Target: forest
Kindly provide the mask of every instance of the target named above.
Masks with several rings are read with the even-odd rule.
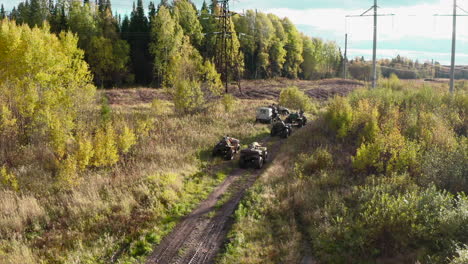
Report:
[[[337,44],[301,34],[289,19],[252,10],[230,15],[229,70],[226,76],[222,69],[219,14],[223,11],[217,1],[205,2],[199,11],[190,0],[149,2],[148,7],[138,0],[129,15],[115,14],[110,0],[86,1],[29,0],[21,3],[8,13],[0,7],[0,264],[122,264],[151,263],[152,254],[183,221],[214,195],[211,205],[196,216],[209,227],[226,207],[232,211],[226,217],[228,225],[217,226],[226,232],[210,263],[301,263],[310,258],[319,263],[468,263],[468,118],[468,81],[457,81],[452,95],[445,80],[445,66],[399,57],[379,60],[379,78],[376,89],[369,88],[370,65],[361,57],[348,62],[348,79],[340,79],[345,61]],[[269,149],[271,157],[262,169],[242,169],[237,158],[223,160],[212,156],[212,148],[227,134],[239,139],[243,149],[257,141]],[[255,123],[257,108],[279,103],[294,112],[304,111],[309,123],[284,139],[271,137],[271,125]],[[194,252],[203,252],[193,237],[202,227],[191,225],[182,240],[195,246]],[[190,256],[192,248],[175,248],[178,257]],[[223,88],[222,77],[228,77],[228,94]],[[462,67],[458,67],[459,77],[464,78]],[[211,230],[198,237],[211,237]]]
[[[189,0],[178,0],[171,3],[166,0],[156,3],[149,1],[147,8],[141,0],[133,4],[133,9],[129,15],[113,14],[111,0],[85,1],[62,1],[26,0],[13,9],[8,17],[20,24],[26,24],[32,27],[49,27],[51,32],[57,34],[63,31],[70,31],[79,37],[78,47],[84,51],[84,57],[89,66],[94,78],[94,83],[99,87],[117,87],[137,85],[160,87],[172,85],[171,80],[174,74],[172,71],[180,57],[184,56],[184,49],[188,48],[194,51],[193,56],[197,57],[198,63],[207,66],[212,62],[220,72],[220,57],[221,49],[219,16],[220,10],[216,0],[209,3],[204,2],[200,10]],[[336,76],[341,70],[342,57],[339,47],[334,43],[307,36],[299,32],[294,24],[287,18],[280,18],[272,14],[247,10],[245,14],[233,13],[230,17],[231,31],[229,45],[230,68],[229,77],[233,82],[240,78],[255,79],[280,77],[314,79]],[[1,11],[0,18],[6,17],[5,11]]]

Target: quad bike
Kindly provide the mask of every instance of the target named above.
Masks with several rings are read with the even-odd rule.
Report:
[[[271,135],[271,137],[279,136],[282,138],[287,138],[291,135],[292,131],[292,125],[290,124],[288,124],[282,121],[281,121],[273,124],[270,135]]]
[[[285,116],[290,114],[290,110],[287,108],[280,106],[279,105],[278,110],[279,114]]]
[[[226,160],[231,160],[234,158],[235,154],[239,152],[240,148],[240,141],[236,139],[228,137],[225,137],[219,141],[215,146],[212,152],[212,156],[214,157],[219,156],[225,159]]]
[[[285,122],[292,125],[292,126],[296,126],[300,128],[306,125],[307,123],[307,119],[305,115],[301,112],[299,113],[291,113],[285,120]]]
[[[263,123],[270,124],[278,120],[279,118],[277,113],[276,110],[270,107],[262,107],[257,109],[256,118],[256,123],[258,122]]]
[[[254,142],[247,148],[242,150],[240,153],[239,166],[242,168],[246,168],[250,166],[253,166],[258,169],[261,169],[266,161],[268,160],[268,152],[266,147],[262,147],[261,145],[256,142]]]

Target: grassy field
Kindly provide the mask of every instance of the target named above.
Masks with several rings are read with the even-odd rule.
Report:
[[[221,104],[213,104],[204,112],[193,115],[180,116],[175,113],[170,102],[163,98],[155,101],[138,100],[124,104],[110,104],[113,120],[124,120],[131,124],[133,129],[141,132],[137,144],[112,167],[90,169],[80,174],[76,186],[71,189],[58,188],[54,176],[31,166],[16,174],[21,191],[4,189],[0,191],[0,263],[133,263],[142,258],[174,227],[180,217],[185,215],[210,193],[213,188],[224,180],[233,165],[211,157],[211,148],[221,136],[228,134],[241,139],[244,144],[265,137],[269,131],[266,125],[254,125],[255,108],[269,102],[260,100],[240,100],[236,102],[236,111],[226,112]]]
[[[397,80],[383,80],[376,91],[357,90],[347,97],[331,99],[322,109],[312,124],[292,136],[281,150],[281,159],[264,173],[242,202],[235,214],[235,224],[229,235],[229,241],[218,259],[218,263],[299,263],[304,259],[313,259],[319,263],[465,263],[467,258],[468,201],[466,197],[468,168],[467,120],[468,102],[466,83],[457,83],[458,91],[453,97],[447,94],[447,84],[434,84],[428,85],[423,82],[401,82]]]
[[[220,137],[227,134],[239,138],[245,144],[269,136],[268,126],[253,124],[255,108],[274,102],[282,88],[294,83],[315,100],[319,110],[309,126],[295,133],[284,145],[274,164],[268,167],[235,213],[236,222],[230,234],[228,243],[218,259],[219,263],[298,263],[302,258],[311,256],[323,263],[398,263],[419,260],[424,263],[444,263],[460,254],[459,261],[464,256],[465,232],[463,227],[468,221],[464,195],[459,193],[467,190],[466,168],[467,152],[466,83],[457,83],[459,91],[454,99],[444,92],[447,88],[445,84],[417,82],[381,81],[379,90],[366,92],[362,83],[336,80],[314,82],[250,81],[245,83],[244,95],[238,94],[234,111],[226,111],[221,103],[213,103],[197,114],[180,116],[174,110],[169,98],[160,90],[134,89],[103,91],[111,106],[102,105],[99,116],[110,116],[114,124],[126,124],[137,134],[136,143],[113,166],[91,167],[79,173],[72,188],[64,188],[44,165],[48,154],[32,147],[21,150],[24,155],[15,171],[17,182],[9,181],[8,172],[0,172],[9,187],[0,190],[0,263],[140,263],[172,228],[217,186],[229,173],[235,164],[210,158],[210,150]],[[428,210],[444,212],[440,214],[429,214]],[[368,214],[374,211],[387,213],[380,215]],[[333,99],[335,95],[348,96],[344,98]],[[416,212],[414,219],[405,217]],[[411,206],[403,206],[407,201]]]

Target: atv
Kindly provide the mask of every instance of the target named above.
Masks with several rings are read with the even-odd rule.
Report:
[[[291,124],[287,124],[283,121],[278,122],[274,123],[271,129],[271,134],[270,132],[271,137],[279,136],[282,138],[287,138],[291,135],[292,131],[292,126]]]
[[[271,107],[262,107],[257,109],[256,118],[255,123],[259,123],[257,122],[263,123],[270,124],[277,121],[279,118],[278,114],[275,108]]]
[[[305,115],[301,112],[299,113],[295,112],[297,113],[291,113],[285,120],[286,123],[291,124],[300,128],[306,125],[307,121],[307,119]]]
[[[290,114],[290,110],[287,108],[280,106],[279,105],[278,110],[279,114],[285,116]]]
[[[227,137],[225,137],[219,141],[215,146],[212,152],[212,156],[214,157],[218,156],[222,157],[226,160],[231,160],[233,159],[235,154],[239,152],[240,148],[240,142],[239,140]]]
[[[246,168],[253,165],[255,168],[260,169],[262,168],[264,164],[268,159],[268,152],[266,147],[262,147],[261,145],[256,142],[252,143],[254,144],[249,145],[249,147],[245,149],[243,149],[240,153],[239,166],[242,168]]]

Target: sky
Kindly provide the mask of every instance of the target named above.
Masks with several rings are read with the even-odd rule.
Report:
[[[395,16],[383,16],[378,18],[378,58],[391,58],[399,55],[418,60],[422,62],[434,59],[444,64],[450,64],[452,26],[452,17],[446,16],[434,16],[434,14],[453,14],[453,0],[378,0],[379,14],[395,14]],[[251,0],[233,0],[230,5],[232,10],[239,12],[248,9],[256,9],[261,12],[272,13],[282,17],[289,17],[301,31],[308,35],[336,42],[344,49],[344,35],[348,33],[348,58],[363,56],[370,60],[372,55],[373,17],[362,17],[344,18],[348,15],[360,15],[374,4],[372,0]],[[457,49],[456,64],[468,65],[468,16],[459,16],[457,30]],[[114,10],[123,13],[127,13],[131,10],[132,0],[111,0]],[[5,8],[9,10],[22,0],[0,0],[0,4],[4,4]],[[459,0],[459,14],[467,14],[462,10],[468,10],[468,0]],[[192,0],[200,7],[203,0]],[[146,7],[150,0],[143,0]]]

